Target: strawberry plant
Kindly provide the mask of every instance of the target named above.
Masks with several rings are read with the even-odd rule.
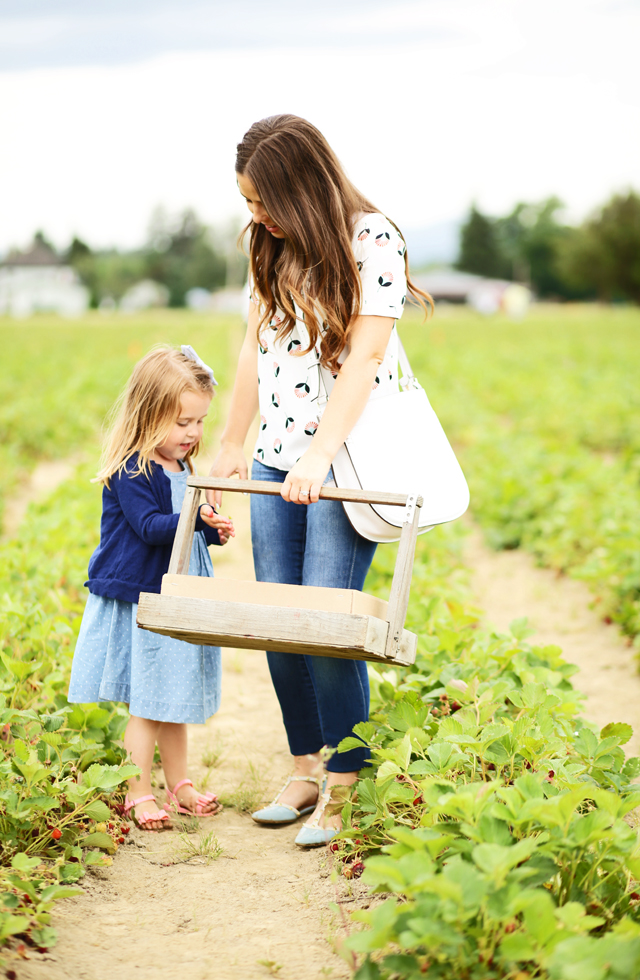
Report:
[[[640,791],[632,782],[640,773],[640,759],[626,758],[622,747],[632,734],[628,725],[612,723],[598,733],[578,716],[582,700],[570,683],[574,669],[563,661],[559,648],[530,646],[525,622],[515,622],[507,636],[477,629],[477,612],[469,605],[459,555],[460,527],[440,529],[420,540],[408,624],[420,632],[418,659],[412,667],[372,673],[372,716],[338,747],[343,751],[366,742],[372,761],[342,806],[343,830],[332,846],[346,878],[359,877],[385,900],[352,916],[365,927],[348,938],[347,947],[361,956],[356,980],[455,976],[457,980],[530,977],[569,979],[588,976],[595,980],[634,975],[640,965],[640,839],[628,816],[640,803]],[[393,555],[381,551],[366,586],[383,594],[391,575]]]
[[[483,318],[466,310],[437,314],[428,331],[407,316],[402,332],[413,364],[457,449],[471,487],[471,509],[494,548],[522,547],[532,552],[540,563],[586,581],[603,619],[616,621],[630,638],[640,637],[640,560],[636,543],[640,532],[640,430],[636,423],[640,398],[636,366],[640,352],[640,313],[634,309],[607,309],[577,306],[534,309],[521,324]]]

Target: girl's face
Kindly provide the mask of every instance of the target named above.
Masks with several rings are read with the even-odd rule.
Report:
[[[202,438],[204,421],[210,405],[211,397],[206,394],[187,391],[181,397],[180,414],[164,443],[156,449],[154,455],[155,461],[170,468],[172,463],[177,470],[175,463],[183,459],[186,455]]]
[[[272,221],[260,200],[258,192],[249,178],[245,175],[237,174],[237,182],[241,193],[245,199],[248,207],[252,215],[253,222],[257,224],[263,224],[268,232],[275,238],[282,239],[286,237],[284,232]]]

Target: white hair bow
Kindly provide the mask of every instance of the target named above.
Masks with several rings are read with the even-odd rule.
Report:
[[[181,351],[184,356],[193,361],[200,367],[208,373],[211,379],[212,385],[219,385],[215,378],[212,368],[203,362],[192,346],[188,345],[181,345]]]

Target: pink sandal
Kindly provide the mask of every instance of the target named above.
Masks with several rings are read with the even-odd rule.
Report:
[[[184,786],[188,785],[193,787],[193,782],[189,779],[183,779],[177,783],[172,791],[167,788],[166,792],[167,798],[165,805],[174,812],[191,816],[206,817],[215,815],[222,810],[222,805],[217,802],[217,795],[207,792],[202,794],[198,794],[195,812],[181,805],[177,797],[177,791]],[[204,807],[211,803],[216,803],[216,809],[207,811],[204,811]]]
[[[157,821],[162,822],[169,821],[170,818],[163,808],[155,812],[145,811],[138,817],[133,811],[138,804],[148,801],[155,801],[155,797],[152,795],[143,796],[135,800],[129,800],[128,793],[125,798],[124,809],[125,817],[131,813],[131,818],[139,829],[146,830],[152,830],[152,828],[148,828],[146,824]]]

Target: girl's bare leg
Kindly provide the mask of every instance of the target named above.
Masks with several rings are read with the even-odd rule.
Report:
[[[130,756],[133,763],[141,769],[140,775],[128,780],[128,794],[130,799],[136,799],[142,796],[153,794],[151,783],[151,771],[156,741],[161,723],[131,715],[128,722],[124,737],[124,747]],[[135,815],[139,818],[144,811],[151,812],[156,812],[160,809],[154,801],[146,801],[135,808]],[[157,830],[167,826],[167,820],[163,821],[148,821],[145,825],[146,829]]]
[[[167,788],[172,790],[178,782],[188,777],[187,766],[187,725],[182,723],[161,722],[159,727],[157,740],[162,762]],[[195,813],[199,794],[193,786],[183,786],[178,791],[177,796],[181,805]],[[212,800],[209,804],[201,804],[202,812],[213,815],[221,809],[221,805]]]

